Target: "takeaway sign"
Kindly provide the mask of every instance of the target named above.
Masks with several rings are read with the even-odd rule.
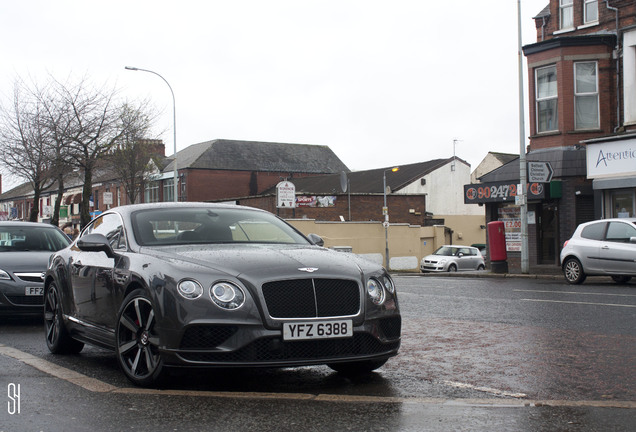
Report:
[[[521,185],[513,182],[494,182],[490,183],[481,183],[464,185],[464,203],[469,204],[473,203],[475,204],[497,202],[509,202],[514,203],[516,195],[521,195]],[[534,183],[527,183],[527,201],[545,199],[545,187],[543,183],[532,182]]]

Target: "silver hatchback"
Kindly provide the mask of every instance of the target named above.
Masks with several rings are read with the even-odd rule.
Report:
[[[618,218],[616,219],[606,219],[584,223],[578,226],[573,235],[565,244],[560,256],[561,265],[566,280],[571,284],[581,284],[588,275],[604,275],[611,276],[616,283],[627,283],[636,273],[636,218]]]
[[[439,248],[431,255],[426,256],[421,260],[420,269],[422,273],[431,272],[453,272],[461,270],[481,270],[485,269],[485,262],[480,250],[474,247],[455,245],[444,245]]]

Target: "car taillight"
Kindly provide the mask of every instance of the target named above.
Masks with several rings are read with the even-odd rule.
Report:
[[[564,243],[563,247],[565,248],[567,245],[569,241],[570,240],[566,240]]]

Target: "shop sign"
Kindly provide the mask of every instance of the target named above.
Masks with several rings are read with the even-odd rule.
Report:
[[[337,196],[296,196],[296,207],[334,207],[336,200]]]
[[[509,202],[514,203],[517,195],[520,195],[520,184],[509,182],[494,182],[490,183],[483,183],[464,185],[464,204],[473,204],[497,202]],[[536,200],[541,200],[545,198],[545,188],[543,183],[527,183],[527,201]]]
[[[520,207],[516,206],[499,207],[498,212],[499,220],[504,223],[506,246],[506,250],[509,252],[517,252],[521,251],[521,239],[522,235],[521,230],[521,216]]]
[[[599,143],[588,143],[586,150],[587,174],[588,179],[636,175],[636,139]]]

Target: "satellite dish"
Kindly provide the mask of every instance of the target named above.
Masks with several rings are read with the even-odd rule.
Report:
[[[340,180],[340,184],[342,192],[347,192],[348,186],[348,181],[346,172],[342,171],[341,173]]]

